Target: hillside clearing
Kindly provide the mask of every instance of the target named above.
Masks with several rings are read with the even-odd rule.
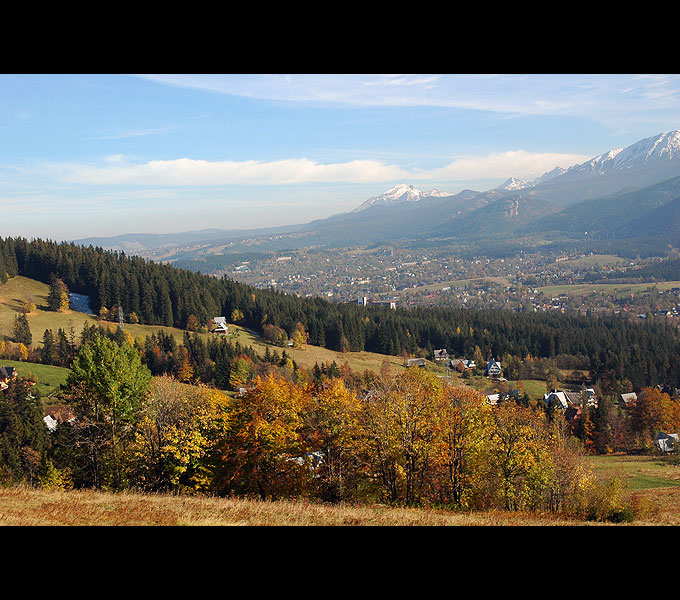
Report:
[[[37,378],[38,382],[35,387],[42,398],[46,400],[59,389],[61,385],[65,383],[71,369],[61,367],[36,363],[0,359],[0,366],[13,366],[16,370],[19,377],[26,377],[31,378],[31,374]]]
[[[106,326],[111,330],[117,329],[118,323],[103,321],[87,314],[71,310],[60,312],[46,310],[49,286],[40,282],[20,276],[16,276],[0,286],[0,338],[4,336],[11,337],[14,320],[21,312],[22,301],[29,299],[36,305],[36,309],[27,315],[33,339],[32,347],[39,348],[45,330],[50,328],[54,332],[61,328],[68,334],[72,327],[78,341],[84,325]],[[379,372],[385,359],[389,360],[390,368],[401,371],[404,367],[402,358],[369,352],[338,352],[316,346],[307,345],[302,348],[280,347],[270,344],[254,332],[234,324],[229,324],[228,339],[238,342],[245,346],[252,346],[257,353],[263,355],[267,346],[281,354],[284,350],[300,367],[311,368],[317,363],[332,363],[334,360],[339,367],[347,361],[352,370],[361,373],[367,370]],[[157,325],[126,324],[124,328],[134,338],[148,336],[160,331],[173,336],[178,343],[182,343],[185,333],[182,329]],[[213,334],[207,333],[199,333],[200,337],[206,340]]]

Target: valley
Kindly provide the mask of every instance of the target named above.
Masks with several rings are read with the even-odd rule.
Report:
[[[529,182],[512,178],[496,188],[484,191],[465,189],[456,193],[438,190],[422,191],[403,183],[362,202],[352,211],[292,226],[252,230],[208,230],[165,235],[133,234],[111,238],[85,238],[75,243],[95,244],[216,277],[225,276],[256,288],[278,290],[304,297],[318,297],[341,303],[364,301],[392,303],[399,307],[489,307],[525,311],[555,310],[618,315],[630,318],[677,317],[680,244],[680,131],[672,131],[643,139],[627,148],[613,150],[568,169],[557,168]],[[666,269],[663,273],[651,273],[661,265]]]

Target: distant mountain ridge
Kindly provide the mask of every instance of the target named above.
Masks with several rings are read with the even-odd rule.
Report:
[[[367,199],[351,211],[297,225],[247,230],[209,230],[171,234],[131,234],[109,238],[86,238],[75,243],[96,245],[139,253],[154,247],[170,248],[183,246],[183,259],[211,245],[274,235],[261,250],[271,250],[315,245],[337,247],[396,241],[431,239],[470,240],[517,236],[543,236],[547,232],[567,236],[599,235],[611,239],[617,236],[652,235],[655,227],[674,240],[673,224],[680,223],[680,199],[680,182],[670,182],[680,176],[680,131],[674,130],[643,139],[625,148],[610,150],[583,163],[565,169],[559,166],[529,182],[512,177],[497,187],[486,191],[464,190],[455,194],[438,190],[422,191],[409,184],[401,183],[377,196]],[[245,243],[229,250],[236,252],[249,250]]]
[[[404,202],[417,202],[429,197],[443,197],[452,195],[452,194],[434,189],[426,192],[415,189],[413,185],[401,183],[391,189],[377,196],[370,198],[357,207],[351,212],[358,212],[376,206],[392,205]]]

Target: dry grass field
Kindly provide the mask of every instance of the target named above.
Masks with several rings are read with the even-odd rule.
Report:
[[[148,495],[129,493],[114,494],[91,491],[53,491],[35,490],[23,487],[0,488],[0,525],[9,526],[436,526],[560,526],[582,524],[542,515],[497,512],[479,513],[458,513],[439,510],[392,508],[381,506],[334,506],[298,501],[263,502],[254,500]]]
[[[117,494],[92,491],[49,491],[17,486],[0,489],[0,526],[265,526],[324,527],[353,526],[412,527],[463,526],[493,527],[506,526],[536,527],[611,526],[617,527],[656,526],[675,526],[680,524],[680,487],[664,488],[639,492],[646,497],[653,498],[659,512],[647,520],[624,524],[579,521],[563,519],[550,514],[514,513],[499,511],[475,512],[459,512],[420,508],[393,508],[381,505],[327,505],[302,501],[262,501],[242,499],[121,493]]]
[[[635,456],[601,456],[589,458],[596,471],[604,475],[621,475],[628,483],[627,494],[637,496],[656,508],[645,520],[619,524],[569,520],[549,514],[495,511],[479,512],[460,512],[420,508],[394,508],[382,505],[330,505],[301,501],[261,501],[242,499],[151,494],[98,492],[90,490],[78,491],[49,491],[20,486],[0,488],[0,525],[9,526],[331,526],[426,526],[602,526],[627,527],[680,525],[680,466],[653,457]]]

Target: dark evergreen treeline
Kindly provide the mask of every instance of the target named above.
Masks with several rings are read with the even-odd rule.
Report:
[[[274,290],[259,290],[225,277],[217,278],[97,248],[39,240],[0,239],[0,274],[21,275],[48,283],[53,274],[63,280],[71,291],[88,295],[94,311],[121,305],[125,316],[134,312],[141,323],[185,328],[190,315],[195,315],[201,324],[218,315],[231,316],[235,309],[243,314],[240,323],[261,333],[265,324],[274,324],[285,329],[290,337],[300,322],[309,335],[309,343],[335,350],[366,351],[396,355],[404,353],[429,357],[435,348],[445,348],[455,356],[470,356],[477,346],[485,357],[504,355],[546,357],[562,355],[582,355],[589,358],[591,373],[596,377],[607,374],[621,380],[628,379],[637,387],[662,383],[680,387],[680,339],[676,329],[665,323],[653,321],[639,323],[611,317],[588,317],[568,314],[538,313],[452,308],[421,308],[395,311],[385,307],[332,303],[320,298],[304,298]]]
[[[641,268],[623,271],[617,270],[607,273],[606,277],[609,279],[629,279],[642,280],[642,282],[665,281],[676,281],[680,280],[680,258],[669,258],[664,260],[643,266]]]

